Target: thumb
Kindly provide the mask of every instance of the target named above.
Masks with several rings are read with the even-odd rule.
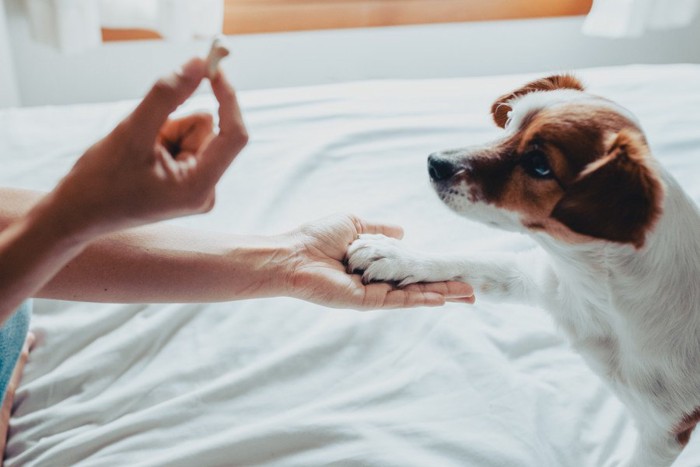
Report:
[[[355,217],[353,220],[357,230],[358,234],[382,234],[386,236],[399,239],[403,238],[404,234],[403,228],[397,225],[371,222],[365,221]]]

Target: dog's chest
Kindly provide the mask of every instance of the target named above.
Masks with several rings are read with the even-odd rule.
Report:
[[[683,402],[693,403],[683,389],[689,383],[683,379],[679,380],[664,362],[669,361],[668,349],[654,345],[648,334],[640,331],[637,323],[624,319],[628,314],[614,308],[603,292],[599,293],[589,289],[586,296],[570,292],[561,296],[552,310],[556,320],[569,339],[573,347],[584,359],[589,367],[610,385],[621,398],[634,410],[647,412],[647,419],[653,411],[662,424],[681,416],[673,413],[682,403],[671,399],[683,394]]]
[[[621,349],[619,337],[620,333],[620,327],[625,323],[620,323],[615,313],[611,312],[607,295],[605,291],[595,286],[584,287],[579,283],[573,286],[566,284],[560,284],[559,290],[549,305],[553,316],[570,341],[574,349],[581,354],[591,368],[602,377],[609,379],[621,379],[620,368]]]

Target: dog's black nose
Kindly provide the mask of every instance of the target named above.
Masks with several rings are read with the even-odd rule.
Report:
[[[448,160],[441,158],[439,154],[435,153],[430,155],[428,159],[428,169],[431,179],[438,181],[443,181],[452,177],[458,170],[457,166]]]

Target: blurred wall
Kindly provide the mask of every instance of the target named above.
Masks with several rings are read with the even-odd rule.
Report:
[[[9,37],[6,25],[4,5],[0,0],[0,108],[16,106],[19,102],[19,92],[16,85],[14,63],[10,46]]]
[[[700,62],[700,20],[685,30],[651,33],[639,39],[610,40],[586,37],[580,33],[582,17],[550,19],[399,27],[236,36],[227,38],[234,56],[225,62],[225,67],[239,89],[249,89],[304,85],[363,79],[453,77],[553,70],[569,70],[582,67],[637,63]],[[80,55],[66,56],[34,42],[30,37],[22,0],[5,0],[20,97],[23,105],[58,104],[115,100],[139,97],[157,76],[175,67],[194,54],[205,55],[209,43],[167,43],[159,41],[112,43]]]

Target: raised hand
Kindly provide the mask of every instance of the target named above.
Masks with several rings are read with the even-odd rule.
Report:
[[[205,114],[197,114],[179,119],[169,119],[170,114],[193,93],[207,74],[207,63],[201,59],[192,59],[180,71],[158,81],[135,110],[108,135],[88,149],[52,194],[53,207],[60,212],[67,227],[91,233],[103,233],[174,217],[204,212],[213,208],[215,197],[215,185],[233,160],[246,144],[248,138],[234,90],[220,71],[210,83],[219,104],[219,131],[214,133],[212,116]]]

